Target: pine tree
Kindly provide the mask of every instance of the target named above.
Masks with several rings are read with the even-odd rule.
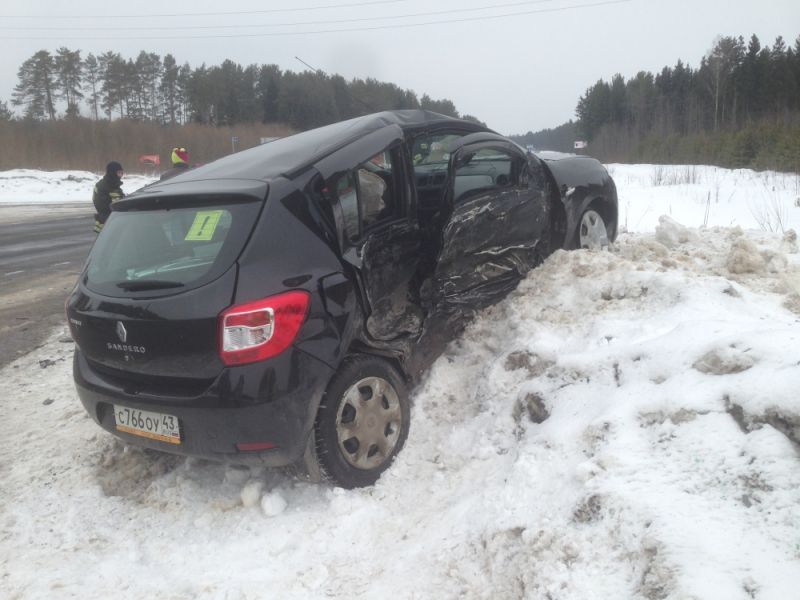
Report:
[[[185,123],[188,119],[189,109],[188,90],[192,74],[192,70],[188,62],[185,62],[180,68],[178,76],[178,90],[180,109],[179,119],[181,123]]]
[[[740,75],[737,80],[740,94],[742,98],[742,107],[743,115],[748,122],[757,117],[759,112],[758,108],[761,92],[760,72],[758,68],[758,57],[761,50],[761,45],[758,37],[754,34],[750,39],[740,69]]]
[[[257,94],[261,107],[261,121],[265,123],[278,121],[278,100],[280,87],[281,83],[282,73],[278,66],[274,64],[262,65],[259,74],[257,86]],[[344,78],[340,78],[343,83]]]
[[[120,54],[108,51],[100,55],[99,60],[101,67],[101,79],[102,105],[109,119],[111,118],[114,111],[118,110],[120,118],[130,117],[134,119],[137,115],[131,94],[131,90],[136,88],[132,75],[136,73],[132,61],[125,61]]]
[[[576,111],[580,127],[580,134],[591,141],[604,125],[609,123],[611,116],[611,86],[600,79],[596,84],[589,88],[584,96],[579,99]]]
[[[338,113],[333,92],[333,88],[324,74],[308,71],[297,73],[289,72],[284,73],[279,94],[278,103],[279,120],[287,123],[299,129],[307,129],[331,123],[338,120]]]
[[[175,59],[171,54],[166,54],[163,60],[163,73],[159,87],[159,92],[163,109],[163,120],[173,124],[177,122],[177,118],[180,112],[179,89],[179,74],[180,70]]]
[[[0,101],[0,123],[6,122],[10,122],[14,117],[13,113],[8,107],[7,103],[3,101]]]
[[[420,100],[420,107],[425,110],[429,110],[441,114],[458,118],[459,114],[453,102],[448,99],[436,100],[431,99],[426,93]]]
[[[147,108],[147,91],[143,86],[137,66],[133,59],[129,59],[123,62],[122,69],[122,75],[120,92],[124,100],[126,111],[126,117],[135,120],[141,120],[146,118]]]
[[[66,115],[69,117],[75,117],[80,114],[78,103],[85,95],[81,92],[83,72],[83,65],[80,54],[80,50],[72,51],[65,47],[60,47],[57,51],[55,58],[55,65],[59,87],[60,95],[66,102]]]
[[[54,59],[45,51],[38,52],[20,67],[20,81],[13,98],[15,105],[26,104],[26,114],[33,118],[56,118],[55,100],[64,98],[67,106],[66,116],[79,115],[79,101],[84,98],[94,119],[98,120],[102,111],[107,119],[119,118],[150,120],[173,123],[184,123],[188,120],[227,126],[248,122],[287,122],[297,129],[305,129],[380,110],[422,108],[457,117],[459,113],[449,99],[434,100],[425,94],[420,101],[413,91],[400,88],[394,84],[373,79],[346,81],[342,76],[330,76],[323,72],[283,73],[276,65],[242,66],[228,59],[218,66],[193,68],[186,62],[179,68],[174,57],[140,51],[135,60],[123,58],[119,53],[108,51],[97,55],[89,53],[83,62],[79,52],[60,47]]]
[[[792,63],[793,65],[793,75],[797,92],[794,96],[793,110],[800,110],[800,35],[798,35],[794,46]]]
[[[775,113],[779,117],[787,112],[797,92],[792,65],[793,55],[793,50],[787,46],[782,36],[778,36],[772,48],[771,57],[771,67],[769,76],[773,83],[772,88],[774,94],[773,105]]]
[[[137,99],[139,106],[140,118],[147,118],[153,120],[157,120],[159,112],[159,85],[163,71],[161,59],[158,54],[141,51],[134,64],[135,75],[130,73],[131,83],[136,85],[138,90]]]
[[[91,53],[85,58],[83,71],[85,75],[85,91],[89,92],[88,103],[94,120],[99,120],[100,90],[97,88],[100,81],[101,71],[101,66],[94,54]]]
[[[713,116],[714,132],[718,129],[721,120],[724,116],[725,100],[725,95],[731,83],[731,76],[734,71],[742,62],[744,53],[742,40],[732,37],[719,37],[701,64],[701,71],[704,75],[709,92],[713,99]]]
[[[119,55],[111,51],[107,51],[99,55],[98,60],[99,69],[98,74],[98,79],[100,83],[100,95],[99,93],[100,104],[109,120],[112,118],[112,114],[118,103],[117,85],[119,66],[121,59]]]
[[[56,88],[54,71],[55,63],[51,54],[45,50],[40,50],[22,64],[18,72],[19,83],[15,87],[13,94],[12,104],[16,106],[26,105],[25,113],[27,117],[36,119],[48,117],[53,120],[57,117],[54,103]]]
[[[628,110],[626,96],[626,92],[625,79],[619,74],[615,74],[612,78],[609,100],[609,117],[611,122],[619,124],[624,123]]]
[[[213,123],[213,104],[209,71],[204,62],[201,66],[187,72],[182,69],[181,76],[185,91],[186,103],[186,114],[191,121],[203,123]]]
[[[341,75],[333,75],[330,79],[330,83],[332,90],[334,100],[339,114],[342,119],[347,119],[352,118],[359,114],[358,109],[358,104],[352,96],[352,91],[346,80]]]

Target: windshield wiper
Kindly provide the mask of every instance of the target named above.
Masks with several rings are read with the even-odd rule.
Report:
[[[116,284],[119,288],[128,291],[138,291],[183,287],[184,284],[176,281],[156,280],[135,280],[133,281],[123,281]]]

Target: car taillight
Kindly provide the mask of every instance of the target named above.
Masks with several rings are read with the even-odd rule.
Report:
[[[255,301],[230,307],[220,315],[220,355],[225,365],[239,365],[263,360],[276,356],[291,345],[306,318],[310,302],[310,295],[304,291],[291,291]]]

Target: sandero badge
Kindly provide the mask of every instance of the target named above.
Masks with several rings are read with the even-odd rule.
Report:
[[[75,341],[74,378],[82,404],[100,426],[130,443],[168,452],[268,466],[300,465],[314,480],[325,476],[344,488],[372,485],[405,445],[410,423],[409,391],[431,363],[477,311],[502,299],[526,274],[557,248],[603,248],[616,239],[617,203],[615,185],[602,165],[586,156],[536,155],[482,126],[425,111],[413,110],[378,113],[319,128],[240,152],[140,190],[117,202],[67,303],[67,318]]]

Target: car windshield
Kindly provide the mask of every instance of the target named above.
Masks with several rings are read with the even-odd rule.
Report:
[[[96,292],[114,296],[137,292],[160,290],[171,293],[199,286],[217,277],[231,265],[240,252],[253,226],[260,202],[248,202],[167,209],[113,212],[89,255],[85,278],[86,285]]]
[[[450,155],[450,146],[453,141],[460,139],[461,135],[446,134],[438,135],[417,137],[414,142],[412,157],[415,166],[428,165],[447,165]]]

